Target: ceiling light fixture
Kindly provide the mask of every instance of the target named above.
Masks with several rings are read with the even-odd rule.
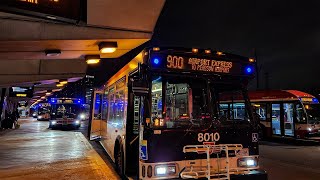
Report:
[[[63,84],[57,83],[56,82],[56,86],[59,87],[63,87]]]
[[[117,47],[118,47],[117,42],[102,42],[100,43],[99,44],[99,51],[102,53],[112,53],[116,51]]]
[[[87,65],[88,64],[96,64],[100,62],[100,55],[88,55],[86,56],[85,57]]]
[[[47,57],[52,57],[59,56],[61,53],[61,51],[57,49],[52,49],[50,50],[45,50],[45,53]]]
[[[68,83],[68,79],[63,79],[59,81],[59,83],[64,85]]]

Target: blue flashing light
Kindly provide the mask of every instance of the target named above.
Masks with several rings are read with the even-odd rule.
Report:
[[[317,98],[313,98],[312,101],[312,102],[316,103],[320,103],[319,102]]]
[[[248,74],[252,74],[253,73],[253,69],[252,66],[247,66],[245,69],[245,73]]]
[[[154,58],[153,61],[154,64],[157,65],[160,63],[159,59],[158,58]]]

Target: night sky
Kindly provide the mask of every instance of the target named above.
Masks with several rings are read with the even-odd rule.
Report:
[[[177,46],[188,47],[209,48],[250,57],[254,57],[254,49],[256,49],[257,61],[261,67],[260,80],[260,88],[265,88],[266,84],[266,71],[269,75],[269,87],[275,89],[297,89],[301,90],[320,89],[320,83],[318,79],[320,76],[319,64],[320,66],[320,1],[315,0],[301,1],[277,0],[168,0],[158,21],[152,41],[152,44],[162,46]],[[251,90],[256,87],[255,81],[250,86]]]

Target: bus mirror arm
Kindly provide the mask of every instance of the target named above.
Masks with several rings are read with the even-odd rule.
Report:
[[[131,146],[135,141],[137,141],[138,140],[139,136],[138,134],[130,143]]]

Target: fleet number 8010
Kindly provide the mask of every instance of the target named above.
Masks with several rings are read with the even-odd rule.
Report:
[[[217,131],[216,133],[198,133],[198,142],[215,142],[220,140],[220,135]]]

